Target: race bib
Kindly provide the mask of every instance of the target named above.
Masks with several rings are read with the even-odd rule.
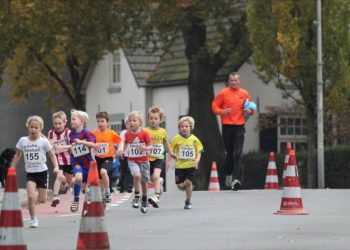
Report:
[[[79,157],[90,153],[88,147],[86,145],[80,144],[72,144],[72,152],[74,157]]]
[[[194,160],[195,158],[195,149],[194,147],[184,146],[180,146],[179,155],[179,159],[190,160]]]
[[[39,152],[24,152],[24,157],[25,163],[32,164],[43,163],[44,161],[43,156],[41,151],[37,151]]]
[[[99,147],[99,148],[100,149],[96,150],[95,155],[99,156],[100,155],[104,155],[109,153],[109,144],[107,143],[98,143]]]
[[[163,155],[164,149],[164,148],[163,144],[153,144],[153,147],[151,151],[150,152],[150,156],[157,158],[159,158]]]
[[[63,152],[67,152],[68,150],[68,148],[62,148],[62,147],[67,145],[68,144],[64,141],[59,141],[61,142],[54,142],[53,147],[53,149],[54,153],[58,154]]]
[[[146,156],[146,152],[145,151],[141,151],[137,149],[140,146],[145,146],[144,142],[139,144],[130,144],[129,147],[128,152],[128,156],[132,158],[140,158]]]

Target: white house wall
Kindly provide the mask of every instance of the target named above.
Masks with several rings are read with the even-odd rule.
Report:
[[[99,111],[106,111],[110,114],[125,114],[125,117],[131,110],[137,110],[142,111],[145,116],[145,88],[139,88],[135,81],[133,74],[123,53],[121,52],[121,84],[120,82],[121,92],[108,93],[108,89],[110,88],[111,76],[111,65],[112,55],[108,54],[97,64],[92,75],[87,87],[86,94],[86,108],[90,118],[88,127],[92,129],[96,128],[96,123],[95,114]]]

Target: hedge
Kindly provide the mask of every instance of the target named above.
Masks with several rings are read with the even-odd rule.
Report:
[[[350,146],[339,146],[335,148],[325,148],[325,184],[326,188],[350,188]],[[268,153],[258,152],[250,152],[250,153],[243,155],[243,189],[263,189],[264,187],[269,157]],[[296,157],[301,185],[302,187],[306,187],[306,167],[307,163],[306,152],[296,152]],[[275,155],[278,178],[281,186],[285,153]],[[314,155],[316,164],[317,162],[317,155]]]

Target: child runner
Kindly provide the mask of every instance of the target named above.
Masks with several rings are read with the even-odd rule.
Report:
[[[122,152],[121,147],[121,139],[119,135],[114,131],[108,128],[109,116],[107,112],[104,111],[96,113],[97,129],[91,132],[96,136],[96,144],[95,157],[97,164],[100,178],[102,179],[101,186],[103,189],[103,200],[108,203],[112,202],[111,201],[110,186],[110,181],[108,173],[112,167],[113,163],[114,157],[121,156]],[[113,145],[118,144],[118,149],[116,152]]]
[[[126,190],[129,193],[131,193],[133,188],[133,177],[128,166],[128,156],[127,152],[124,152],[120,158],[120,166],[119,170],[120,174],[119,182],[118,184],[120,193],[122,193]],[[125,134],[128,129],[129,131],[129,123],[127,117],[125,120],[125,129],[121,131],[120,135],[122,139],[122,149],[124,148],[125,138]]]
[[[31,217],[30,228],[38,228],[38,220],[35,215],[35,190],[38,189],[38,197],[39,203],[45,203],[47,195],[48,173],[48,168],[46,164],[46,153],[48,152],[54,167],[53,172],[58,174],[59,168],[55,154],[49,141],[42,134],[44,123],[42,118],[38,116],[31,116],[26,120],[26,125],[28,129],[29,135],[20,138],[16,146],[16,153],[13,159],[12,166],[16,167],[23,152],[26,172],[28,204],[28,209]]]
[[[194,173],[196,168],[197,170],[203,148],[202,144],[198,138],[190,133],[194,128],[195,123],[193,118],[189,116],[185,116],[180,119],[178,123],[179,134],[175,135],[171,142],[171,147],[172,151],[176,154],[175,171],[175,179],[177,186],[180,190],[186,190],[186,197],[184,209],[191,209],[192,183],[194,179]]]
[[[73,187],[74,199],[71,205],[71,211],[75,212],[78,210],[80,194],[82,183],[85,183],[87,180],[90,163],[93,159],[91,153],[91,148],[95,148],[95,144],[96,140],[94,134],[87,130],[86,126],[89,118],[87,113],[83,111],[77,110],[71,110],[71,126],[72,130],[69,136],[70,137],[71,151],[71,164],[73,168],[74,182]]]
[[[140,188],[142,189],[141,212],[143,213],[147,213],[147,194],[148,184],[150,177],[150,167],[149,162],[148,151],[152,149],[152,147],[150,135],[141,128],[142,124],[142,116],[140,111],[134,111],[129,114],[128,118],[129,126],[129,130],[125,134],[125,142],[123,152],[128,151],[128,164],[132,175],[134,179],[134,188],[135,196],[132,202],[132,207],[136,208],[140,208]]]
[[[160,127],[160,124],[163,120],[164,114],[163,110],[159,107],[151,107],[148,111],[148,119],[149,127],[145,128],[145,131],[149,133],[151,137],[153,149],[150,152],[149,158],[150,162],[150,173],[151,179],[154,184],[154,196],[148,198],[148,202],[152,204],[153,207],[158,208],[159,206],[159,201],[161,193],[161,187],[164,180],[160,176],[163,169],[164,163],[164,148],[171,157],[176,157],[171,151],[168,139],[167,133],[164,129]]]
[[[71,188],[73,173],[72,167],[70,163],[69,136],[70,131],[67,127],[66,129],[67,119],[66,115],[62,110],[53,114],[52,118],[54,129],[50,130],[48,134],[48,138],[53,147],[59,165],[59,169],[53,188],[53,197],[51,205],[53,208],[60,203],[60,199],[58,195],[61,185],[66,185]]]

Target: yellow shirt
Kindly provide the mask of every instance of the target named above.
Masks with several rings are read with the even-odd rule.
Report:
[[[167,132],[162,128],[155,129],[148,127],[144,129],[147,133],[148,132],[151,138],[153,147],[150,153],[149,158],[150,161],[154,161],[158,159],[164,159],[164,151],[165,153],[164,142],[169,139],[168,138]]]
[[[173,153],[177,155],[177,159],[175,164],[175,168],[178,169],[185,169],[194,167],[194,164],[195,160],[199,153],[203,152],[203,146],[199,139],[195,136],[191,134],[190,136],[186,137],[183,136],[179,134],[178,134],[176,135],[175,135],[171,142],[171,148],[173,152]]]

